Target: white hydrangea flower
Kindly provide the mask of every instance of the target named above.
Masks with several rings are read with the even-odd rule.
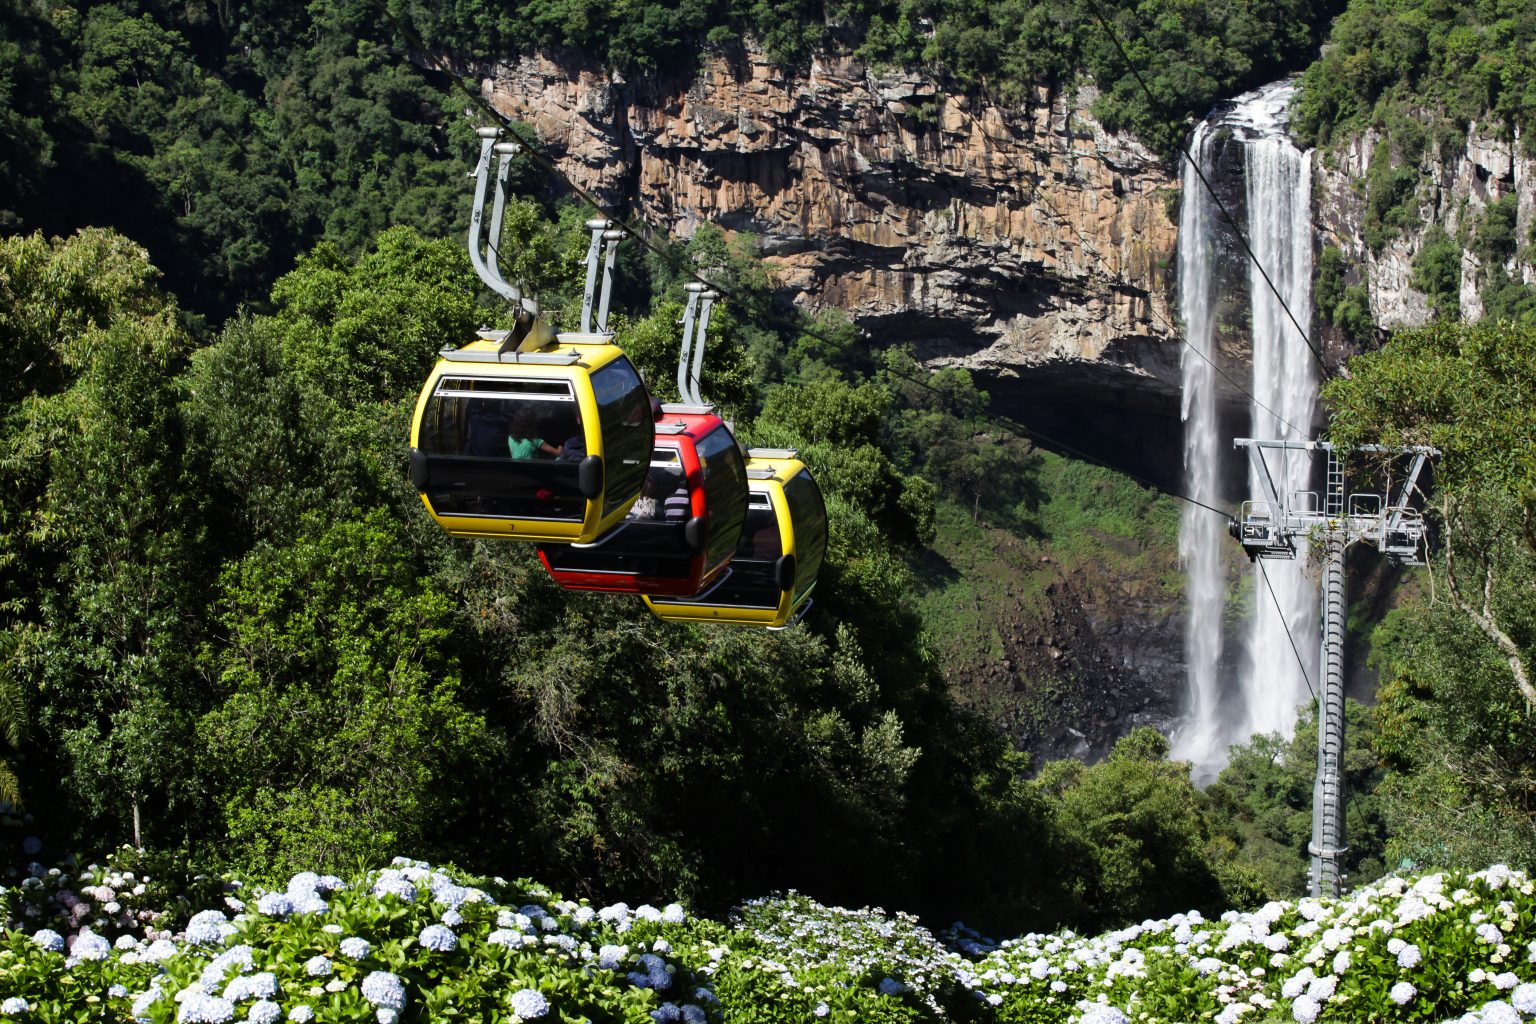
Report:
[[[1400,1006],[1405,1005],[1413,999],[1417,993],[1415,987],[1408,981],[1399,981],[1393,985],[1389,992],[1390,997],[1394,1003]]]
[[[1481,1024],[1522,1024],[1520,1014],[1509,1004],[1500,1000],[1494,1000],[1484,1005],[1480,1011]]]

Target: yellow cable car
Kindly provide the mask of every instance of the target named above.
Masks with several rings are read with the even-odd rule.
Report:
[[[827,517],[820,489],[794,451],[782,449],[754,449],[747,452],[748,502],[746,526],[726,574],[701,593],[689,598],[643,597],[655,615],[666,621],[745,625],[781,629],[794,624],[806,612],[827,547]]]
[[[623,519],[644,485],[655,441],[650,396],[630,360],[602,334],[560,334],[551,345],[532,351],[512,351],[507,332],[481,331],[479,340],[457,349],[445,349],[419,395],[411,431],[410,474],[433,518],[451,535],[589,544]]]

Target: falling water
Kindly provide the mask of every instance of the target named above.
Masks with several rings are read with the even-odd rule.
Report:
[[[1318,645],[1316,584],[1305,576],[1306,551],[1293,561],[1268,560],[1253,566],[1252,613],[1242,628],[1242,667],[1235,677],[1223,656],[1230,540],[1220,516],[1186,503],[1181,524],[1180,553],[1186,574],[1189,609],[1186,630],[1188,669],[1186,718],[1174,738],[1174,756],[1194,762],[1196,777],[1209,780],[1226,761],[1228,747],[1259,731],[1291,733],[1298,706],[1309,698],[1307,677],[1314,674]],[[1257,266],[1250,264],[1247,285],[1252,314],[1253,376],[1250,435],[1254,437],[1302,439],[1310,435],[1316,414],[1317,380],[1310,352],[1285,307],[1300,325],[1310,324],[1311,308],[1310,154],[1299,153],[1285,136],[1285,107],[1294,92],[1293,83],[1279,83],[1238,98],[1231,107],[1197,127],[1190,153],[1210,181],[1215,179],[1216,151],[1224,135],[1241,145],[1247,186],[1245,234],[1274,291]],[[1215,345],[1221,259],[1244,259],[1240,248],[1221,244],[1221,232],[1230,232],[1191,165],[1186,164],[1180,228],[1180,305],[1187,343],[1182,355],[1185,482],[1188,496],[1205,505],[1227,507],[1220,483],[1239,470],[1238,456],[1218,419],[1215,364],[1222,360]],[[1288,493],[1309,491],[1311,462],[1300,457],[1270,462],[1278,486]],[[1257,482],[1249,478],[1245,491],[1258,494]],[[1304,677],[1296,653],[1308,666]]]
[[[1195,171],[1195,164],[1210,166],[1211,122],[1198,125],[1189,148],[1195,163],[1185,162],[1179,253],[1180,308],[1183,316],[1187,343],[1182,353],[1182,418],[1185,424],[1183,453],[1187,495],[1203,505],[1219,507],[1220,445],[1215,388],[1215,306],[1212,295],[1215,249],[1210,216],[1216,212]],[[1225,523],[1198,504],[1184,504],[1179,537],[1180,558],[1186,574],[1189,611],[1184,632],[1188,663],[1186,724],[1175,736],[1174,755],[1200,766],[1211,765],[1224,755],[1227,742],[1221,727],[1219,666],[1223,644],[1222,622],[1225,599],[1225,574],[1222,548]]]
[[[1311,436],[1317,412],[1318,378],[1312,353],[1301,329],[1311,323],[1312,242],[1310,153],[1301,154],[1284,134],[1286,106],[1294,92],[1292,83],[1266,89],[1240,107],[1256,134],[1246,142],[1248,235],[1256,261],[1250,268],[1253,338],[1252,437],[1306,440]],[[1241,686],[1246,714],[1238,739],[1260,732],[1292,733],[1297,707],[1310,699],[1308,676],[1314,676],[1319,647],[1317,582],[1306,575],[1306,541],[1299,541],[1296,560],[1257,563],[1253,573],[1254,614],[1247,631]],[[1288,459],[1274,458],[1284,453],[1271,451],[1270,471],[1278,488],[1293,496],[1311,491],[1312,453],[1296,452]],[[1257,495],[1258,480],[1250,474],[1249,491]],[[1273,290],[1262,278],[1259,267],[1267,271]]]

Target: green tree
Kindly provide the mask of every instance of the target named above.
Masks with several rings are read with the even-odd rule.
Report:
[[[49,581],[36,596],[36,617],[22,625],[14,661],[44,696],[38,723],[58,741],[70,768],[76,802],[93,818],[124,838],[141,839],[141,819],[152,811],[165,815],[190,798],[178,751],[185,747],[188,710],[195,704],[187,652],[195,634],[202,547],[200,494],[185,468],[183,431],[172,367],[184,351],[185,337],[168,317],[158,320],[116,319],[93,340],[90,362],[68,391],[27,401],[28,429],[16,439],[16,458],[47,480],[24,519],[28,561],[48,568]]]
[[[212,782],[233,865],[258,877],[281,877],[296,869],[326,870],[426,846],[503,748],[495,733],[460,701],[458,671],[450,648],[452,604],[415,570],[399,527],[381,512],[329,524],[312,516],[289,547],[259,546],[224,572],[218,606],[226,640],[203,654],[218,702],[197,724],[201,769]]]
[[[199,581],[200,502],[185,473],[174,373],[188,346],[174,306],[155,283],[158,276],[141,248],[108,231],[87,231],[65,241],[19,236],[0,241],[0,313],[11,339],[4,409],[4,498],[0,502],[0,621],[4,626],[0,679],[6,680],[8,716],[19,727],[21,706],[31,704],[37,743],[45,759],[61,761],[74,778],[75,828],[133,838],[141,811],[166,814],[185,794],[173,765],[187,678],[185,655]]]
[[[1306,893],[1317,751],[1317,723],[1315,705],[1303,710],[1293,736],[1287,740],[1276,734],[1261,734],[1231,748],[1228,764],[1203,794],[1211,830],[1211,860],[1227,894],[1239,904],[1256,906],[1270,900],[1295,899]],[[1374,718],[1369,707],[1347,700],[1344,760],[1346,799],[1345,831],[1349,847],[1342,870],[1349,883],[1369,882],[1383,873],[1384,831],[1377,788],[1382,778]]]
[[[1372,648],[1382,667],[1383,695],[1379,713],[1384,755],[1391,771],[1382,788],[1390,827],[1389,856],[1407,856],[1422,864],[1467,864],[1492,855],[1529,860],[1531,764],[1536,762],[1536,738],[1529,713],[1536,699],[1530,676],[1536,609],[1532,596],[1536,570],[1536,540],[1530,528],[1536,508],[1536,426],[1531,409],[1536,390],[1536,328],[1505,322],[1469,326],[1446,322],[1398,335],[1381,351],[1352,360],[1350,379],[1331,382],[1324,392],[1335,410],[1334,435],[1344,444],[1429,444],[1439,449],[1430,512],[1442,543],[1434,568],[1435,600],[1412,605],[1379,627]],[[1425,815],[1429,806],[1444,808],[1444,815]]]
[[[1439,225],[1432,225],[1425,233],[1421,247],[1413,262],[1412,286],[1425,294],[1432,312],[1436,319],[1455,319],[1460,316],[1460,298],[1462,249]]]
[[[1083,927],[1098,928],[1165,915],[1175,908],[1219,908],[1226,898],[1206,856],[1207,830],[1198,792],[1191,782],[1188,763],[1167,761],[1168,741],[1150,727],[1138,727],[1118,742],[1106,760],[1090,767],[1071,759],[1046,763],[1033,784],[1047,799],[1073,868],[1066,879],[1075,905],[1070,917]]]

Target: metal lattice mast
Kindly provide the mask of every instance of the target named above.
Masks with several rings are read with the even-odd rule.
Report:
[[[1425,529],[1421,513],[1409,504],[1426,458],[1439,452],[1427,447],[1394,449],[1367,445],[1360,450],[1413,456],[1411,468],[1391,504],[1376,494],[1346,495],[1345,479],[1338,453],[1331,443],[1245,439],[1235,439],[1234,446],[1246,448],[1263,496],[1245,501],[1229,528],[1252,558],[1295,558],[1298,537],[1320,540],[1323,551],[1318,749],[1313,798],[1313,832],[1311,842],[1310,891],[1313,896],[1338,896],[1343,884],[1339,861],[1348,848],[1345,841],[1344,710],[1343,649],[1346,611],[1345,552],[1351,543],[1366,542],[1403,565],[1421,565]],[[1326,487],[1320,507],[1315,492],[1288,494],[1278,489],[1263,455],[1266,449],[1324,451],[1327,458]]]
[[[1309,844],[1311,892],[1315,895],[1337,896],[1340,891],[1340,858],[1346,850],[1344,831],[1344,686],[1342,656],[1347,605],[1345,598],[1345,551],[1347,539],[1343,529],[1332,529],[1324,538],[1320,675],[1318,749],[1313,801],[1313,841]]]

